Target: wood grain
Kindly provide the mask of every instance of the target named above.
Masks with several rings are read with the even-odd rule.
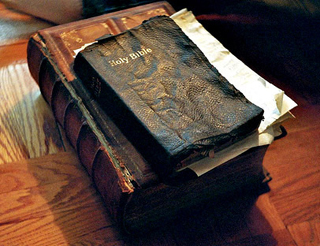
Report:
[[[10,162],[26,158],[31,158],[53,153],[64,150],[64,148],[61,137],[52,114],[47,104],[42,97],[38,87],[31,77],[26,63],[19,63],[9,65],[4,67],[0,67],[0,78],[1,82],[0,87],[1,91],[0,112],[0,163]]]
[[[295,240],[298,246],[299,245],[320,245],[320,221],[318,218],[317,220],[307,221],[301,222],[303,223],[294,224],[288,227],[289,230]]]
[[[166,227],[140,236],[134,235],[129,236],[122,234],[108,215],[99,195],[75,154],[64,137],[64,133],[56,123],[50,110],[40,94],[38,87],[30,76],[26,62],[26,53],[27,37],[35,30],[49,24],[35,18],[7,9],[0,2],[0,165],[0,245],[108,245],[207,245],[227,246],[236,245],[269,245],[293,245],[297,246],[312,245],[320,245],[320,148],[319,144],[320,132],[320,105],[301,95],[286,81],[271,80],[300,105],[292,111],[297,118],[284,123],[288,136],[274,142],[269,148],[263,163],[274,178],[269,184],[269,191],[259,196],[251,195],[231,198],[201,207],[197,212],[181,213],[178,218]]]
[[[113,223],[105,212],[105,208],[100,197],[93,186],[90,179],[74,153],[70,152],[64,152],[54,155],[47,155],[41,158],[26,159],[16,162],[0,165],[0,205],[1,209],[0,218],[0,226],[1,224],[0,237],[1,245],[19,245],[23,242],[24,245],[67,245],[79,241],[83,237],[88,240],[103,233],[114,236],[113,240],[117,241],[119,239]]]

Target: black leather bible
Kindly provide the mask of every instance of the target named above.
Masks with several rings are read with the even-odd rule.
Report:
[[[214,68],[200,50],[183,32],[169,16],[159,16],[149,19],[137,27],[126,31],[117,35],[106,37],[87,47],[76,56],[74,64],[74,69],[78,76],[106,112],[125,135],[160,175],[170,175],[188,165],[190,157],[197,159],[208,156],[242,139],[256,131],[263,117],[263,110],[249,101]]]

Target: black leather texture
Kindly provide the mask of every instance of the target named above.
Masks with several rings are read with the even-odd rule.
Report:
[[[214,68],[200,50],[169,17],[159,16],[146,21],[138,27],[117,35],[101,40],[96,44],[90,46],[76,56],[74,68],[83,82],[106,111],[148,161],[161,173],[169,173],[178,168],[180,162],[188,156],[195,153],[207,154],[212,150],[217,151],[249,135],[257,129],[263,117],[263,110],[249,101]]]

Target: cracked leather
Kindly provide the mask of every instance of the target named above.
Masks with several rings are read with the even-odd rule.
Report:
[[[197,153],[206,154],[211,150],[217,151],[249,135],[257,129],[263,117],[263,110],[249,101],[214,68],[200,50],[169,17],[159,16],[146,21],[137,27],[120,34],[106,38],[86,48],[76,57],[74,67],[79,76],[92,93],[95,98],[135,146],[160,174],[168,174],[180,167],[181,161],[191,154]]]

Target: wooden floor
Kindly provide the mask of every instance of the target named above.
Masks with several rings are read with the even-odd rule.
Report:
[[[255,198],[251,196],[235,199],[216,207],[210,206],[196,214],[181,218],[164,228],[146,235],[126,236],[121,233],[107,214],[100,197],[74,153],[64,138],[63,132],[56,123],[49,108],[43,99],[36,84],[30,76],[26,61],[26,46],[29,35],[37,29],[51,25],[26,15],[9,10],[0,3],[0,245],[108,245],[269,245],[320,245],[320,105],[302,97],[288,85],[282,85],[287,94],[300,105],[292,111],[297,118],[284,123],[289,134],[284,138],[276,141],[269,147],[263,163],[274,179],[269,184],[271,190]]]

